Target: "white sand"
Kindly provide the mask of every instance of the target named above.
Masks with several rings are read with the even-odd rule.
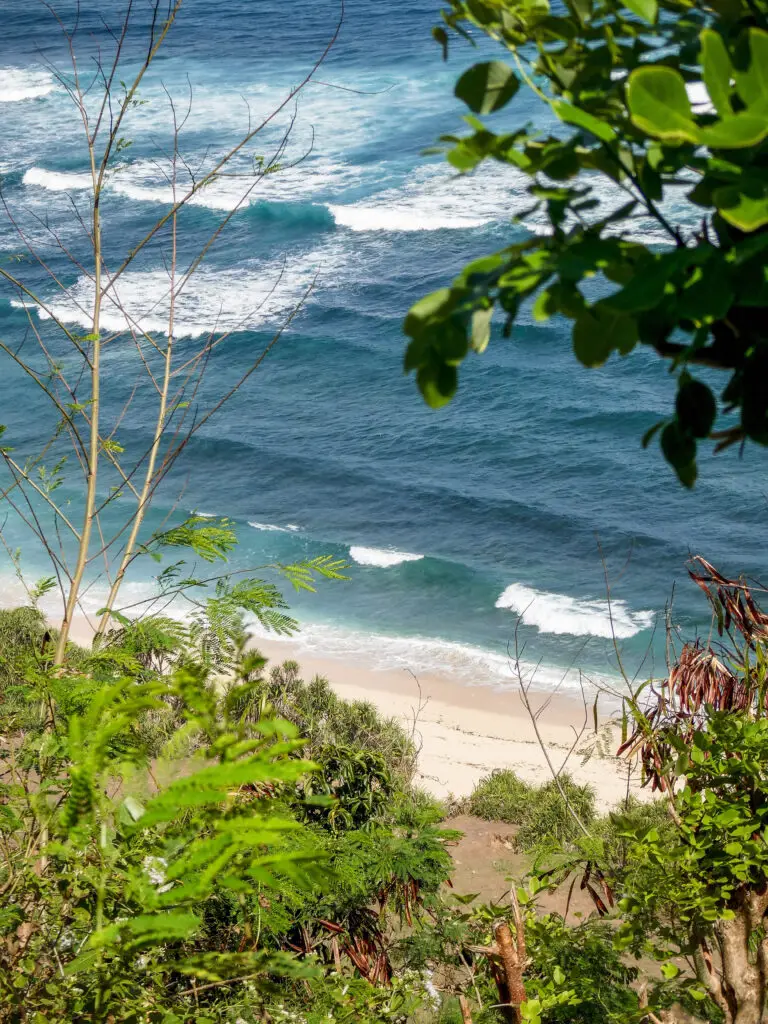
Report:
[[[628,767],[624,760],[593,754],[586,762],[578,752],[594,740],[592,707],[565,693],[530,693],[534,710],[547,702],[537,721],[542,744],[516,688],[501,691],[486,685],[463,685],[452,679],[434,675],[415,676],[403,669],[380,669],[364,663],[322,656],[304,649],[298,641],[259,639],[253,643],[274,664],[293,659],[300,664],[302,678],[308,681],[317,674],[326,677],[337,694],[347,700],[370,700],[383,714],[397,718],[413,735],[419,749],[419,783],[438,797],[469,795],[477,781],[494,769],[511,768],[528,782],[543,783],[553,776],[546,757],[559,772],[567,759],[567,769],[578,782],[593,785],[600,811],[605,811],[627,795]],[[84,618],[73,622],[72,640],[87,645],[93,632]],[[633,792],[639,789],[637,779],[630,780]]]
[[[511,768],[527,781],[541,783],[551,778],[551,770],[519,693],[513,689],[502,692],[485,685],[467,686],[433,675],[413,676],[405,670],[382,670],[350,661],[316,656],[289,642],[257,640],[256,646],[275,664],[290,659],[300,662],[302,679],[309,680],[316,674],[326,677],[337,694],[347,700],[370,700],[383,714],[395,717],[411,730],[419,748],[419,772],[421,785],[438,796],[467,796],[477,781],[494,769]],[[626,795],[628,769],[625,760],[593,755],[587,762],[575,751],[589,745],[595,737],[591,705],[587,711],[581,701],[559,693],[552,696],[538,719],[539,732],[555,770],[559,771],[567,757],[567,769],[579,783],[589,782],[595,789],[600,810],[610,808]],[[534,710],[549,698],[545,692],[531,693]]]

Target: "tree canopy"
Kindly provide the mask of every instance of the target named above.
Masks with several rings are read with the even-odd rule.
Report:
[[[715,0],[708,4],[674,0],[570,0],[552,7],[547,0],[451,0],[433,34],[445,53],[455,33],[473,41],[478,32],[501,44],[507,59],[475,64],[457,80],[456,94],[470,109],[468,134],[441,137],[451,164],[464,175],[490,159],[510,166],[511,174],[527,177],[528,208],[509,210],[518,227],[511,245],[467,265],[453,283],[416,302],[405,319],[405,371],[414,371],[423,398],[434,407],[450,402],[457,390],[460,365],[470,352],[482,353],[490,343],[493,312],[500,314],[504,337],[510,337],[525,307],[539,322],[560,314],[571,322],[574,354],[585,367],[600,367],[614,352],[624,357],[643,344],[663,358],[678,381],[674,408],[643,437],[645,445],[658,433],[662,452],[686,487],[695,484],[697,443],[708,438],[720,449],[747,441],[768,445],[768,173],[768,4],[761,0]],[[546,108],[535,124],[514,123],[515,105],[526,94]],[[546,229],[534,235],[523,229],[527,218],[535,214],[545,219]],[[481,118],[504,109],[505,129],[496,132]],[[713,391],[715,376],[702,367],[724,372],[724,386]]]

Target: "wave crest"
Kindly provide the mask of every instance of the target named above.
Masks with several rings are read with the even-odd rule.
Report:
[[[357,546],[350,546],[350,555],[354,561],[362,565],[380,567],[391,567],[406,562],[418,561],[424,558],[423,554],[418,554],[393,550],[387,550]]]
[[[92,179],[90,173],[80,172],[65,172],[49,171],[43,168],[33,166],[25,172],[22,180],[24,185],[41,187],[51,191],[66,191],[92,188]]]
[[[264,523],[256,521],[248,521],[248,525],[257,530],[269,532],[281,532],[294,533],[300,531],[300,526],[293,524],[287,524],[284,526]]]
[[[45,71],[10,67],[0,68],[0,102],[19,102],[25,100],[42,98],[50,93],[55,89],[56,85],[52,75]]]
[[[348,205],[334,205],[328,207],[336,224],[357,232],[387,231],[392,232],[410,232],[452,229],[468,229],[482,226],[488,222],[488,218],[446,213],[432,213],[413,207],[390,205],[377,206],[360,204]]]
[[[650,627],[654,619],[654,613],[650,611],[633,612],[624,602],[618,601],[582,600],[555,593],[537,591],[518,582],[506,588],[495,603],[497,608],[510,610],[522,616],[524,623],[544,633],[609,638],[614,635],[621,639],[626,639]]]
[[[288,216],[305,217],[328,224],[332,224],[332,214],[323,204],[313,202],[314,197],[323,192],[337,191],[340,185],[355,179],[355,171],[346,165],[318,158],[299,167],[288,166],[277,171],[260,176],[254,175],[251,168],[233,164],[225,175],[211,181],[187,201],[186,205],[224,212],[250,208],[266,219]],[[193,185],[193,179],[183,167],[174,168],[169,161],[143,159],[115,166],[109,172],[106,184],[111,192],[133,201],[171,205],[184,199]],[[24,174],[24,183],[53,191],[91,187],[90,174],[83,172],[61,172],[34,166]],[[0,99],[2,99],[2,82],[0,78]],[[293,205],[300,208],[294,214]]]
[[[507,655],[473,645],[429,636],[407,636],[370,633],[325,623],[302,621],[300,632],[291,637],[284,637],[268,632],[255,621],[249,621],[249,632],[255,637],[294,645],[309,656],[339,659],[352,664],[362,664],[373,669],[388,672],[400,670],[421,675],[433,674],[449,678],[465,686],[487,686],[499,690],[518,690],[520,678],[537,690],[545,691],[561,688],[578,692],[584,680],[577,670],[531,662],[515,665]],[[592,681],[615,682],[606,676],[596,677]]]
[[[318,274],[330,277],[343,264],[343,254],[322,246],[299,256],[289,265],[280,260],[263,263],[255,261],[245,262],[236,269],[217,269],[210,265],[201,267],[188,281],[182,275],[178,278],[174,316],[174,337],[193,338],[211,334],[259,329],[263,325],[279,322],[301,303]],[[169,322],[171,279],[165,269],[127,271],[103,297],[101,321],[103,331],[119,334],[133,330],[166,335]],[[74,285],[48,301],[48,310],[63,323],[75,323],[89,330],[92,322],[93,282],[82,276]],[[10,305],[23,309],[30,304],[14,298]],[[50,319],[50,312],[37,308],[41,319]]]

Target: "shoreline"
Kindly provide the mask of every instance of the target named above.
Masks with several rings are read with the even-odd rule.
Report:
[[[529,694],[533,712],[540,711],[538,729],[546,749],[546,755],[517,689],[501,690],[482,685],[466,685],[434,673],[412,674],[406,669],[381,669],[351,658],[336,658],[308,652],[299,641],[256,638],[252,644],[274,665],[289,660],[299,663],[301,678],[309,682],[316,674],[327,678],[334,691],[346,701],[369,700],[383,715],[396,718],[412,733],[419,749],[417,782],[439,798],[466,798],[480,779],[495,769],[511,768],[527,782],[543,783],[551,777],[547,754],[558,771],[567,757],[567,769],[577,782],[593,785],[599,810],[606,811],[626,796],[628,784],[626,763],[621,759],[599,757],[596,752],[585,764],[576,750],[588,745],[594,736],[591,701],[586,705],[573,694],[532,689]],[[635,793],[639,786],[634,779],[629,786]]]
[[[553,777],[548,758],[557,772],[565,766],[577,783],[588,783],[595,789],[597,810],[604,812],[618,804],[630,790],[638,796],[639,779],[628,779],[628,767],[623,759],[600,757],[596,752],[585,762],[579,750],[593,742],[593,694],[585,693],[585,700],[565,688],[555,692],[531,687],[529,694],[532,710],[538,714],[537,725],[541,743],[517,687],[500,688],[482,684],[462,684],[446,673],[414,673],[403,667],[383,668],[359,658],[316,653],[303,646],[300,636],[292,638],[254,636],[250,644],[269,660],[268,668],[286,661],[298,662],[301,678],[308,682],[317,675],[325,677],[338,696],[348,701],[370,701],[385,717],[394,717],[412,734],[419,750],[416,783],[440,799],[468,797],[479,780],[496,769],[512,769],[527,782],[541,784]],[[73,641],[89,647],[93,631],[84,615],[76,617],[71,634]],[[605,725],[610,709],[606,698],[598,723]]]

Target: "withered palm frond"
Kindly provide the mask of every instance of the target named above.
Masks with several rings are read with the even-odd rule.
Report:
[[[691,560],[700,570],[689,569],[689,575],[705,593],[713,608],[717,621],[719,636],[726,632],[731,636],[734,629],[753,647],[758,642],[768,640],[768,615],[760,609],[753,596],[754,589],[766,592],[762,587],[748,585],[744,579],[727,579],[701,556],[695,556]]]
[[[669,786],[669,768],[674,752],[675,740],[691,743],[695,731],[702,728],[708,711],[733,712],[756,711],[758,702],[767,705],[760,710],[768,710],[768,695],[744,654],[768,640],[768,615],[761,610],[753,595],[754,590],[765,592],[759,585],[750,587],[744,579],[727,579],[700,555],[691,559],[696,568],[688,569],[692,580],[704,591],[715,613],[719,637],[727,635],[731,645],[699,641],[685,643],[667,678],[653,683],[648,690],[648,704],[633,733],[619,748],[618,754],[638,755],[653,789],[667,790]],[[730,665],[744,667],[735,670]]]

